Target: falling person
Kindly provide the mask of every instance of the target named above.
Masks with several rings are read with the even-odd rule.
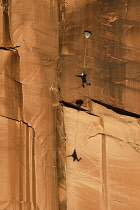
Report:
[[[86,78],[87,74],[83,73],[80,74],[82,75],[76,75],[77,77],[81,77],[82,81],[82,86],[84,89],[84,83],[88,84],[86,85],[90,85],[92,84],[88,83]]]
[[[74,151],[72,155],[68,155],[67,157],[73,157],[73,161],[77,161],[76,160],[79,162],[82,158],[79,158],[78,160],[77,154],[75,148]]]

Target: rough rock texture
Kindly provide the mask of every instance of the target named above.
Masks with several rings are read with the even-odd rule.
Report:
[[[105,210],[140,209],[140,184],[139,180],[140,170],[139,158],[140,154],[140,123],[139,119],[140,111],[139,105],[140,87],[140,54],[139,50],[140,38],[140,2],[136,0],[59,0],[20,0],[16,1],[8,0],[0,0],[0,112],[0,209],[19,210],[88,210]],[[91,86],[81,87],[81,79],[75,76],[84,71]],[[79,157],[83,158],[78,162],[73,162],[72,157],[65,157],[72,154],[75,148]],[[83,34],[83,30],[89,30],[93,34],[86,40]],[[78,101],[81,100],[81,107]]]
[[[82,1],[67,0],[67,7],[65,7],[65,15],[63,21],[63,27],[64,33],[62,53],[63,67],[61,78],[62,97],[64,101],[74,102],[79,97],[87,97],[99,100],[108,104],[125,109],[126,110],[140,114],[140,110],[138,104],[140,84],[139,72],[140,64],[139,58],[140,58],[139,50],[140,36],[140,30],[139,28],[140,20],[138,11],[140,6],[140,2],[135,0],[128,1],[120,0],[119,1],[113,0],[96,0]],[[93,84],[90,88],[84,88],[86,89],[79,88],[81,82],[75,75],[80,73],[85,70],[87,72],[89,81]],[[86,67],[84,70],[84,61],[86,42],[85,38],[82,34],[84,30],[89,30],[92,32],[92,36],[87,40],[86,59]]]
[[[71,108],[64,107],[64,117],[67,141],[66,154],[69,155],[73,153],[74,148],[76,147],[77,155],[82,158],[80,162],[73,162],[71,157],[67,157],[67,166],[66,170],[67,176],[67,201],[68,209],[114,209],[112,210],[121,209],[139,209],[140,205],[140,182],[139,178],[140,174],[140,166],[139,162],[140,154],[140,147],[139,143],[140,135],[140,128],[139,121],[135,118],[119,114],[100,105],[92,103],[93,115],[88,114],[83,111],[78,111]]]
[[[59,53],[58,32],[58,6],[56,1],[52,7],[52,2],[40,1],[14,1],[2,0],[1,5],[0,13],[1,19],[1,38],[0,42],[1,64],[0,76],[1,82],[1,94],[0,115],[6,119],[6,122],[9,117],[9,123],[4,124],[6,136],[2,135],[2,140],[12,145],[12,140],[8,142],[7,135],[13,135],[15,139],[13,141],[17,142],[17,153],[20,153],[20,149],[18,145],[18,135],[24,135],[19,141],[23,141],[21,147],[29,140],[28,134],[30,129],[22,129],[25,127],[24,122],[34,130],[34,137],[31,141],[34,145],[31,152],[28,146],[23,150],[24,156],[20,161],[22,165],[19,167],[17,163],[18,159],[15,155],[8,155],[8,146],[0,152],[9,159],[13,159],[6,165],[7,175],[9,178],[4,189],[8,190],[7,185],[11,186],[3,199],[2,194],[1,195],[0,202],[4,203],[5,202],[16,202],[17,207],[15,209],[31,209],[31,204],[33,209],[54,209],[52,210],[58,209],[58,201],[56,169],[55,164],[56,160],[55,135],[56,130],[55,115],[55,97],[57,90],[55,89],[57,81],[56,79],[57,71],[57,61]],[[27,178],[22,170],[21,166],[26,164],[26,160],[35,162],[35,167],[33,175]],[[7,168],[12,167],[14,168],[13,161],[16,165],[15,170],[20,171],[21,174],[15,174],[15,180],[12,173]],[[9,127],[12,119],[20,125],[15,128]],[[10,190],[14,191],[15,185],[16,181],[17,190],[14,194],[10,193]],[[25,183],[19,179],[20,175],[24,177]],[[33,188],[28,186],[28,182],[33,182]],[[28,193],[35,197],[28,197]],[[32,203],[26,206],[26,202]],[[4,209],[5,207],[0,206],[0,209]],[[14,209],[15,207],[6,207],[8,208]],[[19,205],[20,202],[24,204]],[[12,149],[14,151],[14,145]]]
[[[0,186],[0,209],[38,209],[36,203],[36,194],[35,173],[34,149],[35,144],[34,130],[24,122],[15,120],[8,118],[4,117],[0,117],[0,137],[1,135],[0,142]]]

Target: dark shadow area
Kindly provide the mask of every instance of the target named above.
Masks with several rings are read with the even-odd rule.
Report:
[[[0,47],[0,49],[4,50],[11,51],[21,46],[16,46],[14,47]]]
[[[127,111],[117,107],[115,107],[111,105],[109,105],[105,103],[92,99],[91,98],[92,101],[101,105],[109,109],[110,109],[119,114],[128,116],[136,118],[140,118],[140,115],[132,112]]]
[[[67,107],[75,109],[81,111],[88,111],[85,109],[81,108],[81,107],[74,104],[63,101],[59,101],[61,105],[63,105]]]
[[[76,105],[80,107],[81,106],[83,105],[83,100],[77,100],[76,103]]]
[[[68,107],[79,111],[83,111],[88,114],[90,115],[100,117],[98,115],[88,112],[88,110],[80,107],[81,106],[78,106],[74,104],[63,101],[59,101],[62,106]]]

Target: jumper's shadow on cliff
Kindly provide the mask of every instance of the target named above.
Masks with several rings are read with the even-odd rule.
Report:
[[[80,157],[79,159],[77,156],[76,149],[74,149],[74,151],[72,155],[68,155],[67,157],[73,157],[73,162],[77,160],[78,162],[83,158]]]

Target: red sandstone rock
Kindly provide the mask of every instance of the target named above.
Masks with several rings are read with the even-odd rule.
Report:
[[[131,209],[140,210],[140,200],[139,177],[140,173],[139,154],[139,131],[140,127],[139,116],[140,112],[139,103],[140,75],[139,70],[140,62],[139,47],[140,39],[139,20],[139,10],[140,4],[138,0],[125,1],[107,0],[73,0],[61,1],[53,0],[48,1],[30,0],[20,1],[1,0],[0,11],[0,65],[0,141],[0,209],[35,210],[94,210],[106,210]],[[81,79],[75,76],[83,72],[87,73],[87,80],[92,85],[81,87]],[[72,157],[65,158],[72,153],[75,148],[79,157],[83,159],[78,162],[73,162]],[[91,31],[92,34],[87,40],[82,33],[86,30]],[[84,104],[76,105],[76,100],[82,100]]]

